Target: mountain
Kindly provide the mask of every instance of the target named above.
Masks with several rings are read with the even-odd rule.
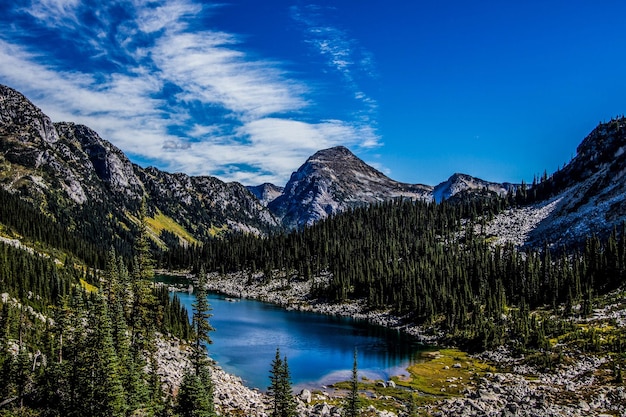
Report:
[[[436,186],[402,183],[389,178],[357,157],[345,147],[336,147],[316,152],[293,174],[284,188],[269,184],[249,188],[237,183],[226,183],[214,177],[167,173],[153,167],[143,168],[134,164],[118,149],[87,126],[71,123],[55,123],[20,93],[0,84],[0,186],[28,202],[53,221],[96,241],[104,239],[126,241],[137,225],[137,213],[143,198],[147,203],[154,240],[160,246],[185,245],[228,231],[239,231],[262,234],[281,228],[300,228],[351,208],[396,198],[430,201],[482,198],[491,194],[514,195],[517,206],[494,218],[488,229],[496,241],[507,240],[520,244],[541,245],[546,242],[556,245],[580,242],[589,234],[606,235],[626,219],[626,119],[622,118],[598,125],[581,143],[574,158],[560,170],[528,186],[490,182],[458,173]]]
[[[488,191],[503,195],[510,191],[515,191],[516,186],[508,183],[503,184],[485,181],[465,174],[454,174],[446,181],[434,187],[426,185],[401,183],[391,179],[365,163],[346,148],[341,146],[316,152],[297,171],[293,173],[282,194],[269,203],[268,207],[283,223],[288,228],[297,228],[314,223],[319,220],[350,208],[401,197],[415,200],[438,201],[449,198],[462,192],[470,194],[477,191]]]
[[[270,183],[266,183],[256,186],[247,186],[247,188],[251,193],[257,197],[263,206],[267,206],[271,202],[283,193],[285,187],[280,187]]]
[[[313,223],[328,216],[350,208],[400,197],[415,199],[430,199],[431,187],[424,185],[415,185],[402,183],[392,180],[377,170],[363,162],[345,147],[340,146],[319,151],[313,155],[292,175],[281,195],[269,203],[268,207],[282,222],[288,228],[299,228]]]
[[[465,174],[455,173],[447,180],[435,186],[432,192],[432,197],[435,201],[440,202],[453,196],[465,191],[479,190],[485,190],[493,192],[499,195],[505,195],[510,191],[514,192],[517,188],[516,185],[509,183],[497,183],[485,181]]]
[[[96,230],[114,239],[123,235],[136,226],[138,209],[142,199],[146,200],[155,242],[163,247],[176,243],[187,244],[229,230],[265,233],[278,227],[278,220],[240,183],[226,183],[214,177],[194,177],[178,173],[172,174],[153,168],[142,168],[134,164],[117,148],[88,127],[72,123],[55,123],[20,93],[8,87],[0,85],[0,186],[39,207],[52,220],[64,225],[70,230],[81,229],[88,235],[87,229]]]

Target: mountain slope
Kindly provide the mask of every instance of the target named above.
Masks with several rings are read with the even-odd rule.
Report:
[[[430,198],[431,187],[423,185],[412,185],[394,181],[362,161],[344,147],[340,146],[320,151],[311,156],[290,178],[282,195],[273,200],[268,206],[275,215],[282,219],[283,225],[289,228],[299,228],[313,223],[328,216],[356,206],[384,201],[388,199],[400,197],[425,200]]]
[[[576,156],[567,165],[538,187],[538,192],[543,196],[551,197],[548,201],[554,206],[549,215],[529,233],[529,242],[537,242],[546,239],[553,244],[566,244],[580,240],[580,236],[596,234],[604,237],[626,220],[626,118],[622,118],[598,125],[578,146]]]
[[[191,177],[184,174],[171,174],[152,168],[144,169],[131,163],[124,153],[88,127],[71,123],[54,123],[39,109],[18,92],[0,84],[0,186],[20,196],[38,207],[54,221],[64,225],[70,230],[81,229],[88,235],[98,229],[112,240],[135,228],[137,211],[143,198],[147,201],[150,215],[168,219],[166,223],[173,226],[163,228],[173,234],[184,244],[213,235],[218,231],[237,230],[258,233],[267,232],[277,227],[278,223],[269,211],[241,184],[223,182],[213,177]],[[162,230],[155,230],[155,238],[162,247],[166,244],[158,239]]]
[[[519,246],[542,246],[547,243],[553,247],[581,245],[588,236],[595,235],[604,238],[615,229],[620,230],[622,223],[626,221],[626,119],[621,118],[607,123],[601,123],[584,139],[577,149],[577,154],[566,166],[525,191],[522,200],[528,200],[527,204],[512,208],[496,216],[487,226],[486,233],[499,243],[511,242]]]

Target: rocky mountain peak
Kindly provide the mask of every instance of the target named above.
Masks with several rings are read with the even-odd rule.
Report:
[[[400,183],[389,178],[364,162],[345,147],[339,146],[316,152],[293,174],[287,184],[283,193],[267,206],[278,217],[282,219],[283,225],[289,228],[297,228],[311,224],[330,215],[343,211],[349,208],[399,197],[418,199],[429,199],[432,187]]]
[[[37,107],[30,102],[24,95],[9,87],[0,84],[0,134],[12,140],[27,143],[35,143],[42,141],[49,143],[54,143],[59,139],[58,135],[51,120]]]
[[[515,185],[508,183],[500,183],[490,182],[465,174],[459,173],[455,173],[445,181],[434,187],[432,195],[434,200],[438,202],[442,201],[462,192],[470,190],[485,190],[494,192],[500,195],[504,195],[510,191],[514,191],[516,187]]]
[[[325,172],[343,176],[348,180],[351,175],[357,178],[366,174],[371,178],[377,178],[385,181],[390,180],[386,176],[363,161],[355,155],[347,148],[343,146],[338,146],[318,151],[312,155],[298,171],[301,172],[316,172],[320,173]]]
[[[247,188],[260,202],[263,206],[267,207],[269,203],[273,201],[283,193],[285,187],[280,187],[270,183],[266,183],[256,186],[248,186]]]

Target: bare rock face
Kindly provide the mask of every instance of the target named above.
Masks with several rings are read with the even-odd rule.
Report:
[[[55,126],[60,135],[66,142],[74,147],[74,151],[82,151],[87,157],[85,169],[89,170],[113,192],[136,197],[142,194],[142,184],[134,173],[133,165],[123,152],[109,142],[104,140],[94,131],[87,126],[70,123],[57,123]]]
[[[42,142],[51,143],[56,142],[59,138],[51,120],[43,112],[24,97],[23,95],[12,89],[0,84],[0,135],[4,136],[8,136],[12,139],[24,143],[29,143],[35,145]]]
[[[320,151],[311,156],[290,178],[282,195],[267,205],[282,221],[283,225],[289,228],[300,228],[306,225],[310,225],[326,217],[350,208],[383,201],[400,197],[414,199],[430,200],[431,186],[406,184],[395,181],[363,162],[345,147],[340,146]]]

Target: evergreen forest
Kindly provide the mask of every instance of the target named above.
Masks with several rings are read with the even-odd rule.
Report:
[[[213,240],[200,247],[195,247],[187,258],[206,264],[209,270],[225,273],[245,270],[263,273],[268,280],[276,270],[289,271],[292,280],[306,280],[326,273],[331,278],[327,285],[319,285],[312,290],[317,298],[336,303],[365,298],[370,309],[391,309],[408,322],[430,326],[445,332],[444,340],[478,351],[512,342],[520,349],[545,347],[549,337],[569,331],[568,321],[544,320],[532,312],[541,309],[562,317],[590,315],[595,295],[605,294],[620,287],[626,277],[626,235],[624,226],[607,236],[590,236],[578,246],[566,247],[516,248],[512,244],[492,245],[494,237],[484,234],[486,222],[504,209],[519,204],[527,199],[523,189],[502,198],[486,191],[481,198],[459,198],[439,203],[417,202],[402,199],[355,209],[325,220],[299,231],[262,237],[241,234],[222,240]]]
[[[519,352],[551,352],[551,339],[577,331],[581,351],[623,352],[624,329],[618,329],[602,340],[593,332],[580,333],[568,318],[591,315],[596,297],[621,287],[626,277],[626,225],[605,236],[590,236],[578,246],[529,248],[493,244],[495,237],[485,234],[485,224],[504,209],[527,202],[528,198],[523,187],[517,193],[502,197],[486,192],[470,198],[462,195],[440,203],[398,200],[356,208],[300,230],[260,236],[233,233],[186,247],[174,245],[167,250],[156,246],[150,236],[145,201],[139,212],[136,228],[119,235],[101,228],[102,241],[85,231],[78,233],[64,228],[13,195],[4,195],[0,210],[3,235],[21,238],[0,242],[0,416],[162,416],[215,415],[205,345],[210,342],[209,307],[201,290],[190,317],[177,298],[153,282],[155,267],[193,270],[201,285],[208,271],[262,273],[265,280],[271,280],[277,271],[286,272],[292,281],[304,281],[321,276],[329,277],[327,283],[314,285],[311,295],[320,300],[336,303],[365,298],[369,309],[390,309],[407,323],[419,324],[439,335],[440,341],[476,352],[507,344]],[[164,391],[156,360],[157,340],[173,336],[187,342],[193,351],[192,366],[186,372],[178,396]],[[292,415],[294,405],[282,394],[289,389],[286,359],[276,353],[271,390],[286,415]],[[554,357],[545,354],[546,367],[551,365]]]
[[[187,341],[196,338],[187,311],[175,296],[171,297],[167,288],[154,285],[154,262],[147,229],[143,219],[132,244],[133,258],[120,257],[113,248],[97,255],[105,260],[103,269],[92,268],[84,261],[99,250],[78,239],[72,243],[70,233],[54,237],[59,227],[50,221],[36,224],[16,223],[24,206],[13,206],[17,215],[2,223],[14,233],[17,228],[25,239],[38,243],[36,251],[5,240],[0,246],[0,416],[72,416],[187,415],[188,404],[175,404],[172,395],[164,392],[157,364],[157,339],[174,337]],[[196,361],[196,366],[190,375],[203,374],[201,381],[186,392],[210,391],[202,361]],[[61,253],[67,255],[61,260],[54,256]],[[205,395],[205,403],[212,397]]]

